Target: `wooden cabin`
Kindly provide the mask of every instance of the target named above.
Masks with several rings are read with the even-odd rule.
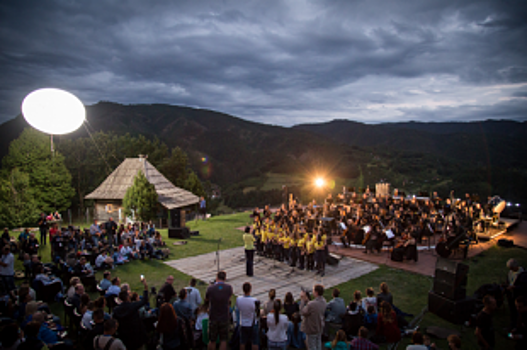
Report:
[[[184,218],[184,210],[189,208],[199,202],[199,197],[188,191],[175,186],[158,171],[144,156],[141,155],[137,158],[126,158],[104,181],[99,187],[85,197],[85,199],[92,199],[95,203],[95,218],[101,222],[106,221],[111,217],[117,222],[122,222],[126,221],[122,204],[126,191],[133,185],[134,179],[138,171],[142,171],[149,182],[155,186],[162,214],[160,218],[167,219],[169,210],[172,223],[170,226],[184,226],[184,219],[176,223],[174,218]]]

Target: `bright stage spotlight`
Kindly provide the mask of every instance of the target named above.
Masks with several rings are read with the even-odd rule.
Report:
[[[319,188],[323,187],[325,184],[325,180],[322,178],[316,178],[315,181],[315,186]]]

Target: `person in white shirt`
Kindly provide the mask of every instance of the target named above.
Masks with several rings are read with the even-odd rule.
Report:
[[[267,334],[268,342],[268,349],[285,349],[287,345],[287,331],[289,323],[286,315],[280,313],[282,306],[280,299],[276,299],[273,304],[273,308],[272,312],[267,315],[267,322],[268,330]]]
[[[1,280],[5,290],[10,291],[16,289],[14,281],[14,255],[11,253],[9,245],[3,247],[2,254],[0,261],[0,274]]]
[[[93,320],[94,302],[93,301],[89,301],[87,308],[82,317],[81,321],[84,328],[90,330],[92,329],[92,325],[91,321]]]
[[[190,286],[186,287],[187,291],[187,300],[189,303],[191,307],[193,313],[199,306],[202,302],[200,291],[196,288],[195,288],[197,280],[193,278],[190,281]]]
[[[95,263],[95,264],[97,267],[98,268],[105,268],[106,266],[110,268],[113,268],[113,259],[110,257],[108,255],[105,249],[97,256]]]
[[[259,301],[255,298],[250,296],[252,287],[250,283],[246,282],[242,287],[244,295],[237,298],[236,302],[236,306],[239,311],[240,333],[240,350],[245,350],[245,344],[250,342],[252,346],[252,350],[258,350],[259,345],[258,322],[257,314],[259,311]],[[287,328],[287,317],[286,319],[286,330]]]
[[[366,311],[368,310],[368,306],[372,305],[375,309],[375,313],[377,313],[377,299],[374,291],[371,287],[366,290],[367,297],[366,297],[362,299],[362,309]]]

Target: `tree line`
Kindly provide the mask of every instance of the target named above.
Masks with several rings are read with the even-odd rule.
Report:
[[[88,201],[83,198],[102,183],[107,176],[126,158],[133,157],[143,154],[148,156],[148,160],[171,182],[176,186],[187,190],[198,196],[205,196],[211,184],[207,182],[203,183],[190,167],[187,154],[179,147],[171,148],[156,138],[151,140],[141,135],[137,136],[98,132],[89,137],[73,138],[55,138],[54,151],[51,151],[50,137],[32,128],[26,128],[21,135],[10,143],[8,154],[2,160],[2,168],[0,172],[0,223],[9,227],[17,227],[35,224],[40,212],[50,213],[56,211],[62,212],[73,206],[82,210],[93,205],[92,201]]]

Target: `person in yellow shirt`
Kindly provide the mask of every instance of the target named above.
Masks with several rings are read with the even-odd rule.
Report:
[[[282,247],[282,261],[284,261],[287,263],[289,263],[290,259],[290,244],[291,244],[289,236],[285,233],[281,239]]]
[[[307,258],[307,269],[311,271],[314,270],[314,258],[315,248],[314,243],[312,239],[312,235],[310,233],[306,242]]]
[[[297,256],[297,245],[296,232],[291,232],[289,236],[289,258],[291,268],[296,266]]]
[[[250,227],[248,225],[245,229],[245,232],[243,236],[244,245],[245,249],[246,263],[246,275],[249,276],[253,276],[253,264],[255,247],[254,246],[255,238],[251,233]]]
[[[325,242],[322,237],[322,234],[319,232],[316,237],[316,241],[314,242],[315,254],[317,273],[322,275],[320,276],[324,276],[325,272],[325,246],[326,246]]]
[[[263,249],[262,248],[262,235],[261,226],[259,225],[255,226],[253,226],[253,231],[255,239],[255,243],[256,253],[257,255],[261,255]]]
[[[307,254],[306,245],[306,241],[304,237],[298,238],[297,245],[299,264],[299,268],[300,270],[304,270],[305,266],[305,261]]]

